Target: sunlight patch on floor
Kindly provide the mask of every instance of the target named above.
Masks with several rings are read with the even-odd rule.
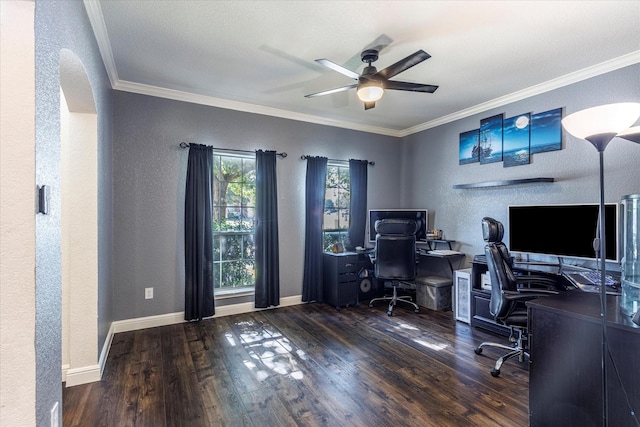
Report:
[[[244,361],[244,365],[255,374],[258,381],[263,381],[273,375],[288,376],[295,380],[301,380],[304,376],[298,365],[298,361],[307,359],[303,350],[297,348],[277,330],[261,323],[249,321],[235,323],[236,328],[240,329],[239,336],[241,343],[251,358]],[[232,333],[226,334],[228,341],[235,343]]]
[[[418,339],[414,339],[413,341],[423,346],[436,351],[440,351],[445,349],[449,346],[448,345],[443,343],[432,343],[422,340]]]
[[[409,324],[403,323],[404,324],[399,324],[398,327],[402,329],[411,330],[418,330],[418,328],[414,326]]]

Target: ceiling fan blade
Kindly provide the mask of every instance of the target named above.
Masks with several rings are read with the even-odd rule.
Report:
[[[327,59],[316,59],[315,61],[320,64],[353,79],[358,80],[359,74],[337,64]]]
[[[375,101],[370,101],[372,102],[364,102],[364,107],[365,111],[369,109],[375,108]]]
[[[357,84],[352,84],[354,85],[350,85],[332,89],[316,93],[305,95],[306,98],[310,98],[315,97],[327,95],[344,91],[358,87],[357,86]]]
[[[361,51],[370,50],[375,50],[380,53],[384,49],[390,45],[394,41],[390,37],[385,34],[381,34],[381,35],[364,47]],[[360,55],[358,55],[358,59],[360,60]]]
[[[384,82],[384,89],[421,92],[433,93],[437,90],[439,86],[407,82],[404,82],[388,80]]]
[[[387,79],[392,77],[422,62],[431,57],[432,56],[422,50],[419,50],[411,55],[379,71],[376,75]]]

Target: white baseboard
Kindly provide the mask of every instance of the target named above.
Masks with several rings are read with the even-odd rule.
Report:
[[[183,323],[184,321],[184,312],[175,312],[166,314],[137,318],[122,320],[113,322],[111,329],[115,333],[132,331],[154,327]],[[275,309],[281,307],[297,305],[302,303],[301,295],[280,298],[280,305],[276,307],[271,307],[264,309],[258,309],[254,307],[254,302],[236,304],[221,306],[215,308],[216,313],[212,318],[222,317],[236,314],[240,314],[271,309]]]
[[[79,368],[67,369],[66,374],[66,385],[67,387],[84,384],[101,380],[101,370],[100,366],[96,364]]]
[[[184,323],[184,312],[177,312],[160,315],[129,319],[112,322],[103,346],[97,365],[92,365],[84,367],[70,369],[68,364],[62,365],[62,379],[66,384],[67,387],[77,385],[84,384],[101,380],[103,374],[111,344],[115,333],[132,331],[161,326]],[[216,313],[214,318],[232,315],[272,309],[280,307],[297,305],[302,303],[301,295],[281,298],[279,306],[262,309],[258,309],[254,307],[254,303],[250,302],[216,307]]]

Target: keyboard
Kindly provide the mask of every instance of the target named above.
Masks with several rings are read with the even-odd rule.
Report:
[[[599,292],[601,281],[601,276],[599,271],[592,270],[586,271],[565,273],[565,277],[568,277],[571,282],[577,287],[586,292]],[[606,292],[609,294],[620,295],[620,272],[612,272],[612,274],[605,274],[605,284]]]
[[[586,271],[575,273],[572,273],[572,277],[576,273],[580,277],[585,280],[580,282],[584,284],[601,285],[601,275],[599,271],[591,270],[593,271]],[[614,286],[619,284],[619,280],[617,281],[611,276],[605,273],[605,286]],[[574,281],[577,278],[573,277]]]

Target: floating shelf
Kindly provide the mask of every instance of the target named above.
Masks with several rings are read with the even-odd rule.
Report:
[[[477,188],[494,187],[509,186],[526,184],[537,183],[547,183],[554,182],[554,178],[542,177],[532,178],[510,180],[496,181],[482,182],[478,183],[462,184],[453,185],[453,189],[466,189]]]

